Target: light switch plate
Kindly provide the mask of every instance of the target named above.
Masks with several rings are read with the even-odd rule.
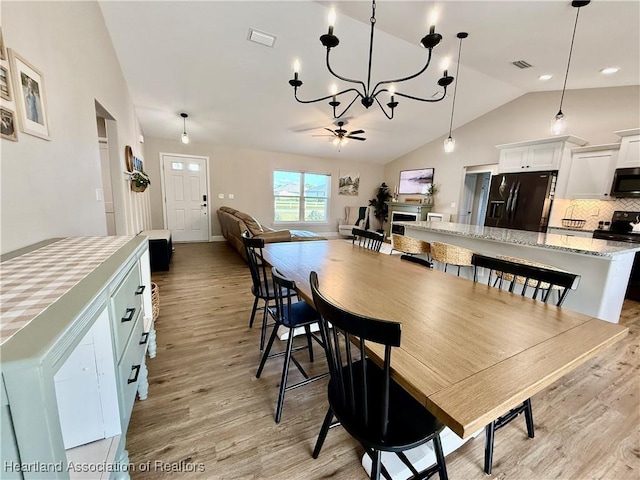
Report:
[[[224,195],[223,193],[219,193],[218,196],[219,199],[224,199]]]
[[[228,194],[228,198],[230,199],[234,199],[234,194]]]

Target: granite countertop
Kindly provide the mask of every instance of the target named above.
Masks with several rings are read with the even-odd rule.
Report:
[[[417,222],[394,222],[394,224],[402,225],[406,228],[475,238],[492,241],[536,247],[563,251],[580,254],[593,256],[608,257],[640,250],[640,244],[635,244],[588,238],[555,234],[533,232],[446,222],[419,221]]]

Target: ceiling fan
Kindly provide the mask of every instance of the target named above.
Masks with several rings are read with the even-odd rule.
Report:
[[[333,130],[329,128],[324,128],[331,133],[331,135],[327,134],[319,135],[312,135],[315,136],[320,136],[333,137],[333,144],[337,146],[341,146],[346,144],[351,139],[355,140],[362,141],[366,140],[366,138],[357,136],[366,132],[363,130],[356,130],[349,132],[342,128],[346,122],[340,121],[335,124],[339,127],[337,129]]]

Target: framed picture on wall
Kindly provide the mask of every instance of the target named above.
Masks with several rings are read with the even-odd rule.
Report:
[[[0,65],[0,98],[8,101],[12,101],[11,95],[11,91],[9,74],[7,68]]]
[[[48,115],[47,115],[45,87],[43,74],[37,69],[14,51],[8,48],[11,71],[12,69],[15,102],[18,109],[18,117],[21,130],[25,133],[49,140]]]
[[[2,27],[0,25],[0,60],[6,60],[7,56],[6,49],[3,37],[2,31]]]
[[[401,194],[427,194],[429,187],[433,184],[434,168],[423,168],[425,169],[405,170],[400,172],[399,186],[398,193]]]
[[[13,141],[18,141],[17,133],[15,123],[15,113],[11,110],[4,107],[0,107],[0,136],[5,139]]]

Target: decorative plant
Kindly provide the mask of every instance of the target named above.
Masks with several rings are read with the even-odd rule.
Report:
[[[136,171],[130,175],[130,179],[132,184],[132,190],[137,191],[144,191],[148,186],[151,182],[147,174],[139,171]]]
[[[388,215],[389,209],[387,203],[392,197],[392,195],[389,190],[389,187],[383,182],[378,189],[377,193],[375,197],[369,201],[369,205],[374,207],[374,215],[381,225],[388,219]]]
[[[432,183],[427,190],[426,195],[431,197],[435,195],[439,192],[439,188],[437,184],[434,184]]]

